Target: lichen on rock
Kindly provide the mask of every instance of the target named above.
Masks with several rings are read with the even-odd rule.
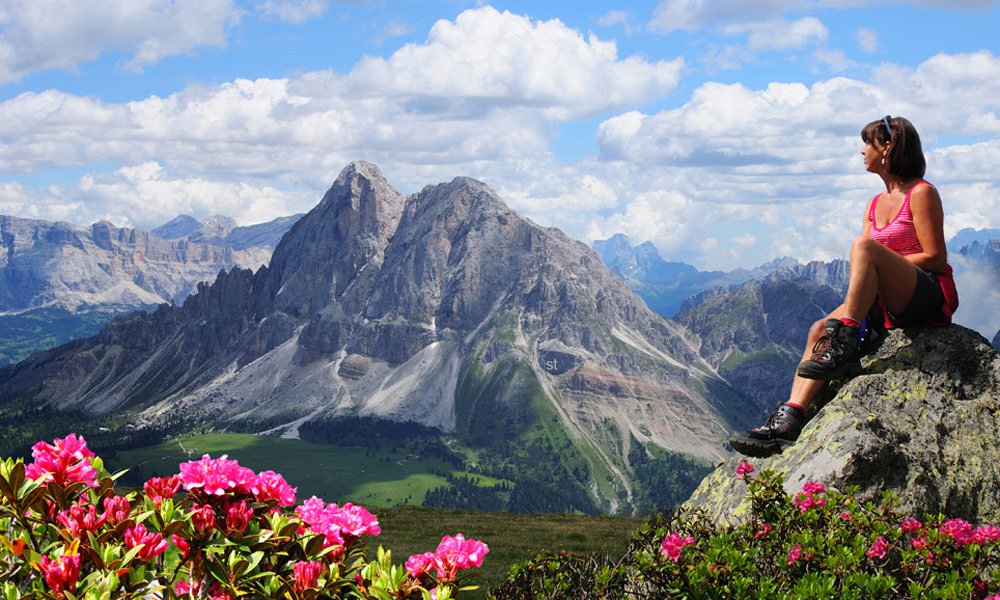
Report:
[[[849,381],[831,383],[814,404],[814,413],[796,443],[781,454],[765,459],[749,459],[736,454],[723,463],[699,485],[685,506],[703,509],[717,521],[737,522],[746,511],[746,483],[735,477],[737,464],[746,459],[759,471],[770,468],[784,475],[786,492],[797,493],[807,481],[819,481],[832,488],[860,487],[859,498],[876,500],[886,489],[898,494],[902,511],[918,516],[941,513],[979,523],[1000,524],[1000,355],[984,337],[964,327],[953,325],[946,327],[920,327],[890,331],[878,349],[863,360],[864,373]]]

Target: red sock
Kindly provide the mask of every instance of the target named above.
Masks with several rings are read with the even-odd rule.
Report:
[[[860,322],[852,318],[848,317],[842,317],[840,320],[844,325],[849,327],[860,328]]]
[[[795,402],[789,401],[785,403],[785,404],[799,411],[800,415],[804,417],[806,415],[806,411],[805,407]]]

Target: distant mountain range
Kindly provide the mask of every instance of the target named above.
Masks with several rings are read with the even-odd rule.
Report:
[[[4,251],[0,256],[0,363],[19,360],[34,351],[83,335],[92,335],[114,315],[163,303],[181,303],[201,282],[212,280],[221,271],[237,266],[256,268],[269,262],[270,255],[281,236],[301,214],[247,227],[236,227],[232,219],[212,216],[203,223],[184,215],[150,232],[131,228],[119,228],[105,221],[85,227],[62,222],[51,222],[0,215],[0,238]]]
[[[747,426],[760,416],[756,406],[726,382],[698,352],[698,340],[686,329],[655,314],[583,244],[517,216],[487,185],[465,178],[430,186],[408,198],[392,188],[374,165],[357,161],[345,168],[318,206],[296,222],[277,245],[268,267],[225,271],[178,306],[164,305],[114,320],[96,336],[39,353],[0,372],[0,396],[101,413],[128,411],[137,423],[163,426],[180,420],[255,430],[279,429],[293,436],[303,423],[360,416],[412,421],[453,434],[479,454],[480,466],[518,481],[512,496],[544,489],[556,501],[549,509],[622,511],[638,505],[647,493],[636,468],[668,453],[709,464],[725,456],[724,442],[730,430]]]

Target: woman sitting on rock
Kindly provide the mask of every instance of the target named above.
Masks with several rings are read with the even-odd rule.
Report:
[[[865,126],[861,132],[865,169],[882,177],[886,190],[871,199],[864,213],[862,233],[851,246],[849,287],[844,303],[810,329],[803,360],[798,367],[788,402],[779,406],[762,427],[732,435],[730,442],[734,449],[749,456],[764,457],[780,452],[796,440],[805,422],[808,406],[828,380],[851,377],[860,373],[859,330],[870,309],[877,304],[887,327],[926,324],[948,324],[959,303],[945,247],[942,203],[936,187],[923,180],[926,164],[917,130],[906,118],[886,116]]]

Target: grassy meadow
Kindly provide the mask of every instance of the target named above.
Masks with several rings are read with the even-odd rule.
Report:
[[[203,453],[216,457],[224,454],[257,471],[272,470],[282,474],[290,484],[298,488],[299,501],[315,495],[329,502],[362,504],[379,517],[383,534],[368,541],[371,551],[379,545],[392,550],[395,563],[401,564],[412,554],[433,551],[443,535],[459,533],[488,543],[490,552],[475,582],[481,589],[461,596],[472,599],[483,597],[487,588],[503,581],[512,565],[531,558],[543,550],[619,554],[625,549],[630,533],[643,522],[641,518],[563,515],[522,515],[419,508],[426,491],[446,484],[445,473],[460,473],[444,460],[417,457],[388,449],[377,451],[304,442],[300,440],[227,433],[180,437],[149,447],[119,452],[105,458],[107,468],[112,471],[129,468],[129,480],[137,481],[177,473],[179,463],[200,458]],[[484,484],[496,481],[483,477]]]

